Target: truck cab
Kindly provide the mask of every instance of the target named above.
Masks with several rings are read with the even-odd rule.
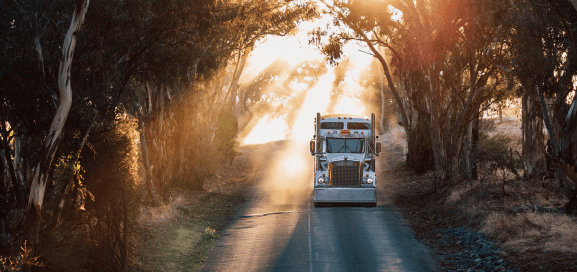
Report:
[[[371,118],[342,114],[322,115],[318,112],[315,121],[315,134],[310,143],[310,151],[314,159],[314,198],[315,206],[340,203],[359,204],[370,206],[375,206],[377,202],[375,161],[381,150],[381,146],[374,131],[375,117],[371,113]]]

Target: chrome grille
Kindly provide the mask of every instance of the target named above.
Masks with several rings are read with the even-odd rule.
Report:
[[[334,162],[329,164],[329,172],[330,182],[331,186],[336,187],[349,187],[360,186],[361,175],[362,173],[361,163],[352,161],[340,161],[338,162]]]

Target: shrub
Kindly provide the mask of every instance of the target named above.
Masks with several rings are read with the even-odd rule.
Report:
[[[520,175],[517,170],[523,167],[521,155],[517,150],[519,145],[518,140],[509,135],[499,133],[491,136],[488,134],[481,134],[480,136],[478,149],[476,150],[475,159],[479,162],[480,166],[485,168],[485,177],[499,173],[505,181],[511,173],[516,176],[515,177],[520,178]]]
[[[87,148],[83,149],[79,163],[82,171],[76,178],[70,195],[67,207],[63,212],[64,224],[48,239],[45,255],[49,263],[57,270],[76,270],[82,267],[90,267],[95,270],[121,270],[127,263],[126,250],[126,238],[130,233],[125,233],[129,226],[134,220],[144,189],[138,178],[137,150],[138,138],[135,119],[129,116],[120,116],[111,124],[101,124],[103,133],[98,133],[88,138]]]

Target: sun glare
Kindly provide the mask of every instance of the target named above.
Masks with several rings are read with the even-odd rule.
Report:
[[[256,144],[274,141],[283,140],[285,139],[288,128],[287,124],[281,119],[270,119],[267,115],[267,117],[262,118],[246,137],[242,141],[242,145]]]
[[[334,108],[334,113],[355,115],[368,116],[367,112],[365,111],[365,107],[362,102],[363,101],[357,100],[356,100],[348,96],[343,96],[338,102]]]

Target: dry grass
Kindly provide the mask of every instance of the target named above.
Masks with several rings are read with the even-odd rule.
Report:
[[[163,203],[162,205],[155,207],[141,207],[138,214],[137,219],[135,223],[141,226],[153,226],[153,225],[169,223],[174,218],[177,213],[177,211],[174,205],[174,201],[167,203]]]
[[[480,184],[480,183],[476,181],[474,182],[464,182],[460,183],[454,187],[453,188],[448,195],[446,199],[445,203],[452,204],[453,204],[460,200],[464,195],[473,190]]]
[[[537,249],[541,251],[550,251],[570,253],[577,253],[577,220],[573,217],[564,214],[544,213],[536,213],[526,212],[514,214],[508,214],[499,212],[489,214],[482,224],[481,231],[486,233],[503,241],[504,246],[511,249],[522,252],[532,249]]]
[[[417,238],[424,241],[432,248],[443,254],[449,251],[460,252],[458,247],[448,249],[446,245],[438,242],[442,235],[437,230],[466,226],[473,230],[485,233],[501,248],[504,259],[513,261],[522,271],[577,271],[577,217],[553,212],[566,204],[568,200],[558,181],[551,179],[541,180],[542,176],[532,180],[516,179],[512,173],[497,171],[490,172],[480,164],[480,181],[459,181],[453,184],[447,184],[435,192],[431,174],[419,175],[398,163],[403,160],[402,154],[392,148],[388,148],[386,174],[387,192],[409,222]],[[505,133],[516,142],[520,136],[518,122],[507,121],[499,124],[496,133]],[[450,263],[443,263],[445,271],[453,268]],[[521,176],[522,170],[517,169]]]
[[[540,268],[530,267],[546,267],[551,264],[563,271],[572,270],[572,263],[577,255],[577,218],[556,211],[565,204],[568,200],[560,190],[558,182],[554,180],[509,180],[505,182],[505,192],[503,192],[503,177],[494,176],[486,179],[482,182],[464,182],[449,189],[442,193],[444,201],[439,203],[444,211],[448,212],[448,217],[452,217],[478,231],[485,233],[495,240],[505,254],[509,256],[522,270],[537,271],[544,271]]]
[[[215,175],[204,182],[203,191],[195,192],[177,189],[171,190],[168,202],[160,206],[141,208],[137,218],[134,238],[131,242],[131,249],[132,271],[199,271],[203,266],[206,259],[216,240],[220,237],[220,233],[229,221],[236,206],[242,203],[245,193],[252,183],[259,167],[267,162],[257,158],[256,154],[279,147],[280,143],[272,143],[267,145],[259,145],[245,146],[238,149],[243,153],[235,158],[232,164],[224,164]]]

